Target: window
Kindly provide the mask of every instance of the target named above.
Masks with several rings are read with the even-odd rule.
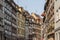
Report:
[[[0,3],[0,9],[2,9],[2,5]]]
[[[11,21],[11,17],[5,10],[5,19],[9,21]]]
[[[60,20],[60,6],[58,11],[59,17]]]
[[[5,23],[5,30],[11,31],[11,26],[9,24]]]
[[[59,21],[60,17],[60,7],[56,12],[56,21]]]
[[[51,0],[51,4],[52,2],[52,0]]]
[[[6,8],[11,11],[12,9],[11,5],[9,5],[5,0],[5,8]]]
[[[57,13],[58,21],[60,18],[60,8],[59,10],[58,8]]]
[[[58,10],[55,11],[58,12]]]
[[[13,22],[16,26],[16,19],[12,18],[12,24]]]

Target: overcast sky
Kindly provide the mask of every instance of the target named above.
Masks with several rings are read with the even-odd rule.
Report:
[[[44,8],[45,0],[14,0],[16,3],[17,4],[20,6],[21,6],[30,13],[34,12],[35,13],[40,15],[44,10]]]

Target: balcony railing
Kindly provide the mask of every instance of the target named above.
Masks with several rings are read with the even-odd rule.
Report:
[[[5,9],[7,13],[11,16],[16,19],[16,15],[12,13],[12,12],[7,9]]]
[[[12,23],[12,25],[13,27],[17,28],[17,25],[16,25]]]
[[[5,11],[10,15],[11,15],[11,12],[7,9],[5,7]]]
[[[9,35],[11,35],[11,32],[5,30],[5,33]]]
[[[41,28],[37,26],[33,26],[32,28],[36,29],[41,30]]]
[[[17,18],[15,14],[12,13],[12,17],[16,19]]]
[[[54,30],[50,32],[47,34],[49,35],[54,33]]]
[[[36,27],[31,27],[38,30],[42,30],[40,28]]]
[[[11,25],[11,22],[10,22],[5,19],[4,20],[5,22]]]
[[[33,32],[28,33],[31,34],[36,34],[36,33],[32,31]]]
[[[33,31],[28,34],[36,34],[40,35],[41,34],[37,32],[33,32]]]
[[[17,35],[23,37],[25,36],[21,34],[20,34]]]
[[[17,34],[13,33],[12,32],[12,36],[18,37],[17,36]]]
[[[54,27],[52,28],[53,27],[49,28],[47,32],[49,33],[53,31],[54,29]]]
[[[20,26],[17,27],[24,30],[24,28]]]

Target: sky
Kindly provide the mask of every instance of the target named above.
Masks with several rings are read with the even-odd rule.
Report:
[[[43,13],[44,9],[45,0],[14,0],[16,3],[17,4],[20,6],[21,6],[31,14],[33,12],[39,15],[41,15]]]

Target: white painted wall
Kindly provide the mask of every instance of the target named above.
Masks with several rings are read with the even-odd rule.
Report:
[[[59,9],[60,5],[60,0],[55,1],[57,0],[55,0],[54,9],[55,9],[54,12],[55,12],[54,15],[55,13],[55,29],[59,27],[60,27],[60,22],[58,22],[56,24],[56,20],[57,21],[60,19],[60,13]],[[57,11],[58,9],[58,13]]]
[[[60,26],[60,21],[56,23],[56,20],[57,22],[60,18],[60,8],[59,10],[60,4],[60,0],[56,0],[58,1],[54,0],[55,4],[54,2],[54,8],[55,20],[55,29],[59,28]],[[59,32],[57,30],[55,33],[55,40],[60,40],[59,37],[60,39],[59,35]],[[58,9],[58,13],[57,11]],[[60,30],[59,29],[59,31],[60,31]]]

